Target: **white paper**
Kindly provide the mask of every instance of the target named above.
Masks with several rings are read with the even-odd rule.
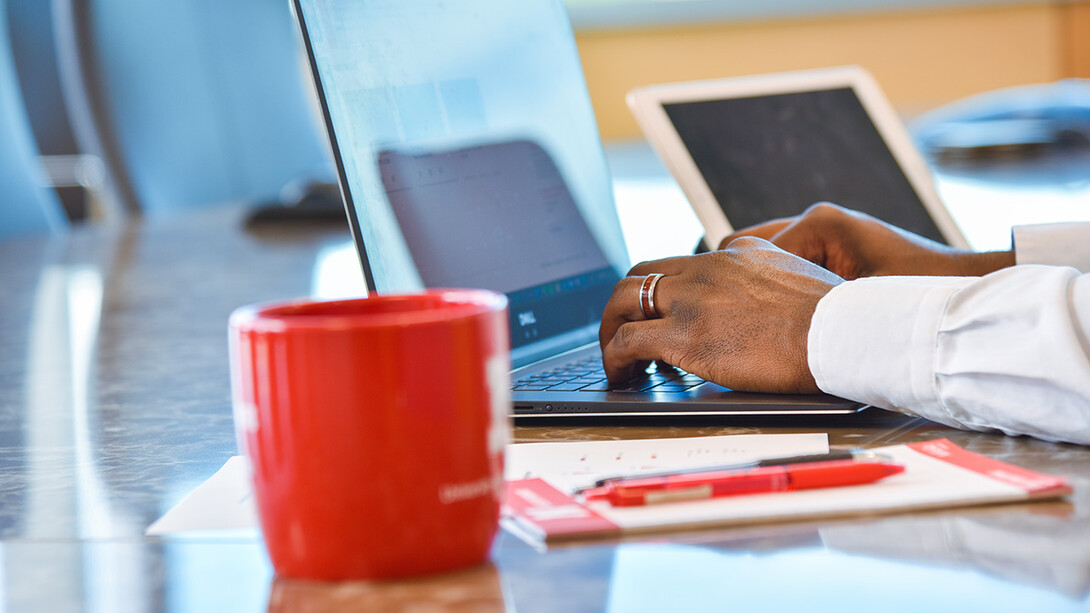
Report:
[[[592,484],[598,478],[654,470],[669,470],[755,461],[759,459],[824,453],[828,452],[827,434],[823,433],[748,435],[628,440],[533,443],[507,445],[505,461],[505,478],[509,480],[536,477],[546,478],[557,487],[574,489]],[[255,530],[258,525],[247,464],[240,455],[229,459],[222,468],[147,529],[147,535],[163,535],[215,531]]]
[[[593,485],[600,478],[664,470],[673,470],[746,463],[763,459],[828,453],[828,442],[826,433],[804,433],[800,434],[748,435],[603,441],[528,443],[509,446],[505,460],[505,480],[543,478],[562,490],[572,491]]]
[[[146,535],[160,535],[212,531],[219,532],[244,530],[253,535],[259,523],[253,498],[247,462],[242,456],[233,456],[211,477],[192,492],[146,530]]]

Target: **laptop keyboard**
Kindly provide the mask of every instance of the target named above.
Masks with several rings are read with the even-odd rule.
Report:
[[[588,391],[641,392],[648,391],[670,393],[678,393],[686,391],[705,382],[699,377],[669,366],[660,367],[653,363],[648,368],[646,372],[638,375],[623,383],[610,385],[602,368],[601,359],[597,357],[592,357],[570,363],[549,371],[540,372],[514,381],[511,391]]]

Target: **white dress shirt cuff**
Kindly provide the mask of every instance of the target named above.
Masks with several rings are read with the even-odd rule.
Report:
[[[1066,223],[1042,224],[1013,227],[1012,233],[1017,265],[1035,264],[1071,266],[1085,273],[1090,272],[1090,222],[1070,222]]]
[[[827,393],[923,417],[954,427],[1028,435],[1090,445],[1090,274],[1080,275],[1074,268],[1061,266],[1015,266],[981,277],[878,277],[846,282],[836,287],[817,304],[808,335],[808,361],[818,386]]]
[[[838,285],[820,301],[813,317],[808,337],[808,358],[811,371],[819,388],[827,393],[867,403],[879,407],[920,415],[941,421],[944,412],[935,387],[934,364],[936,336],[948,301],[957,290],[971,282],[972,278],[900,277],[878,277],[860,279]]]

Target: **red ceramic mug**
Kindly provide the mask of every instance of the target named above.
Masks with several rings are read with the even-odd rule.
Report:
[[[390,578],[444,571],[480,563],[487,558],[497,527],[502,480],[502,455],[510,435],[509,350],[505,297],[483,290],[433,290],[426,293],[323,302],[308,301],[241,308],[230,319],[233,401],[240,448],[250,460],[258,511],[268,553],[278,576],[325,580]]]

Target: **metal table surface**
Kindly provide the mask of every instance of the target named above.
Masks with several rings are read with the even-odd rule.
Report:
[[[1068,500],[891,516],[664,534],[619,541],[579,543],[538,551],[501,531],[489,564],[468,571],[404,582],[327,585],[274,579],[259,539],[243,536],[145,537],[145,528],[237,453],[231,419],[226,324],[230,311],[243,304],[323,293],[321,287],[359,288],[347,230],[339,225],[274,225],[246,231],[238,207],[220,207],[112,227],[78,229],[63,237],[0,241],[0,548],[0,611],[252,611],[435,610],[488,611],[921,610],[1054,611],[1090,610],[1090,449],[1023,438],[957,431],[922,420],[877,410],[846,418],[588,422],[571,420],[515,426],[516,442],[694,436],[742,433],[827,432],[832,445],[874,446],[946,437],[969,450],[1070,478],[1076,491]]]

